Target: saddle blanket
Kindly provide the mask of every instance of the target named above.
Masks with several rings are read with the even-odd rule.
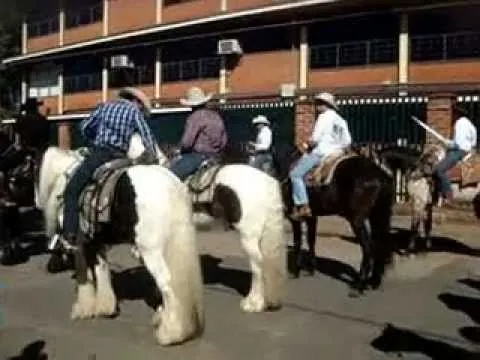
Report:
[[[309,172],[305,176],[305,183],[309,186],[326,186],[330,184],[333,178],[333,175],[337,167],[341,162],[345,160],[359,155],[353,152],[338,152],[328,156],[320,165],[315,167]]]
[[[480,154],[473,154],[464,160],[448,171],[449,180],[453,183],[458,183],[460,188],[472,187],[476,187],[480,180]]]

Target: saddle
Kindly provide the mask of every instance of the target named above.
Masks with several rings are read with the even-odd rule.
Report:
[[[314,167],[311,171],[306,174],[304,179],[307,186],[326,186],[330,184],[332,180],[335,171],[337,167],[341,162],[345,160],[359,155],[352,151],[348,150],[346,151],[342,151],[336,152],[330,155],[318,166]]]
[[[120,158],[111,161],[101,166],[95,171],[89,184],[83,190],[79,198],[79,223],[80,231],[89,239],[93,239],[100,229],[101,225],[108,223],[112,220],[111,216],[111,212],[116,186],[120,178],[131,166],[135,164],[131,159],[125,158]],[[78,167],[76,165],[75,168],[69,170],[66,176],[69,178]]]
[[[476,187],[480,180],[480,154],[474,153],[469,153],[454,167],[448,171],[449,180],[453,183],[458,183],[460,188],[472,187]]]
[[[187,178],[185,182],[189,188],[192,198],[193,203],[211,203],[213,198],[213,194],[214,184],[216,176],[219,171],[223,166],[218,159],[208,159],[203,162],[195,173]]]

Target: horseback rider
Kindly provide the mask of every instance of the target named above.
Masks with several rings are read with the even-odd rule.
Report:
[[[224,150],[227,144],[227,135],[223,119],[217,111],[207,108],[207,103],[211,99],[212,94],[205,95],[202,89],[196,87],[192,87],[187,91],[186,98],[180,100],[182,105],[192,107],[193,111],[187,119],[180,145],[180,152],[181,156],[171,164],[170,169],[178,177],[183,181],[189,176],[196,172],[204,161],[210,159],[218,157]]]
[[[306,186],[304,181],[304,177],[310,170],[319,165],[330,155],[337,152],[346,150],[350,146],[352,141],[347,122],[339,115],[333,94],[324,92],[315,97],[318,103],[318,108],[319,114],[317,119],[311,136],[304,145],[306,151],[295,166],[290,172],[290,178],[292,185],[293,201],[295,206],[291,217],[298,220],[303,217],[311,217],[312,213],[310,208]]]
[[[249,142],[250,147],[253,149],[254,157],[253,155],[253,160],[250,165],[261,170],[265,169],[267,167],[271,167],[273,161],[271,152],[272,142],[272,131],[270,127],[270,122],[267,117],[263,115],[259,115],[252,120],[252,124],[257,127],[257,136],[255,142]]]
[[[20,115],[16,120],[14,127],[15,132],[19,135],[19,141],[18,145],[23,148],[36,149],[41,155],[49,145],[50,135],[50,124],[47,119],[39,110],[39,106],[43,105],[43,101],[32,98],[28,98],[21,108],[22,113]]]
[[[475,149],[477,142],[477,132],[476,128],[468,117],[468,113],[461,107],[458,104],[453,107],[453,117],[454,121],[453,128],[453,138],[450,142],[444,159],[435,167],[434,174],[438,178],[440,190],[445,200],[447,206],[453,199],[453,193],[451,184],[447,174],[447,171],[452,168],[466,156],[470,152]]]
[[[64,196],[65,204],[63,223],[63,244],[66,250],[75,250],[77,246],[77,235],[79,223],[78,203],[81,193],[90,180],[96,169],[108,162],[118,158],[126,157],[130,142],[134,133],[138,132],[142,139],[145,150],[144,156],[152,160],[156,158],[155,140],[145,118],[150,115],[151,105],[147,96],[141,91],[135,88],[126,87],[120,90],[118,94],[118,99],[101,104],[91,113],[90,117],[83,121],[81,125],[82,134],[89,144],[90,151],[74,173],[66,187]]]

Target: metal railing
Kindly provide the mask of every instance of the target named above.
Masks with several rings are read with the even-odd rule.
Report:
[[[455,33],[437,34],[414,36],[411,39],[411,47],[410,51],[411,55],[411,60],[416,61],[448,60],[455,59],[480,57],[480,33],[468,32],[470,33]]]
[[[65,27],[70,28],[94,23],[102,21],[103,17],[103,3],[102,2],[91,6],[83,7],[67,11],[65,15]]]
[[[220,57],[209,57],[199,59],[174,62],[167,62],[162,65],[162,81],[167,82],[184,81],[189,80],[202,79],[215,78],[219,76],[220,66]]]
[[[141,66],[138,66],[132,69],[112,69],[109,73],[109,86],[116,88],[124,86],[139,85],[146,85],[153,84],[155,79],[154,70],[154,65],[145,65]]]
[[[27,30],[28,38],[32,38],[44,36],[55,33],[59,31],[59,17],[51,17],[44,19],[40,20],[31,22],[27,25]]]
[[[89,74],[84,74],[68,76],[64,78],[64,90],[65,94],[82,92],[102,89],[102,73],[87,73]]]
[[[311,46],[310,60],[311,68],[322,68],[361,65],[388,63],[393,63],[397,62],[398,56],[398,41],[395,39],[371,39],[371,40],[352,42],[334,43]]]

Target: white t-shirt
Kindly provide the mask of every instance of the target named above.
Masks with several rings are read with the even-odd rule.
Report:
[[[313,150],[313,152],[323,157],[344,149],[350,146],[352,141],[347,122],[335,111],[329,108],[328,110],[319,115],[316,121],[311,140],[317,143],[316,147]]]
[[[272,144],[272,133],[271,129],[267,126],[263,126],[260,130],[257,135],[255,146],[255,150],[258,151],[269,151]]]
[[[454,130],[453,142],[463,151],[469,152],[476,147],[477,141],[477,132],[476,128],[468,118],[464,117],[460,117],[455,123]]]

